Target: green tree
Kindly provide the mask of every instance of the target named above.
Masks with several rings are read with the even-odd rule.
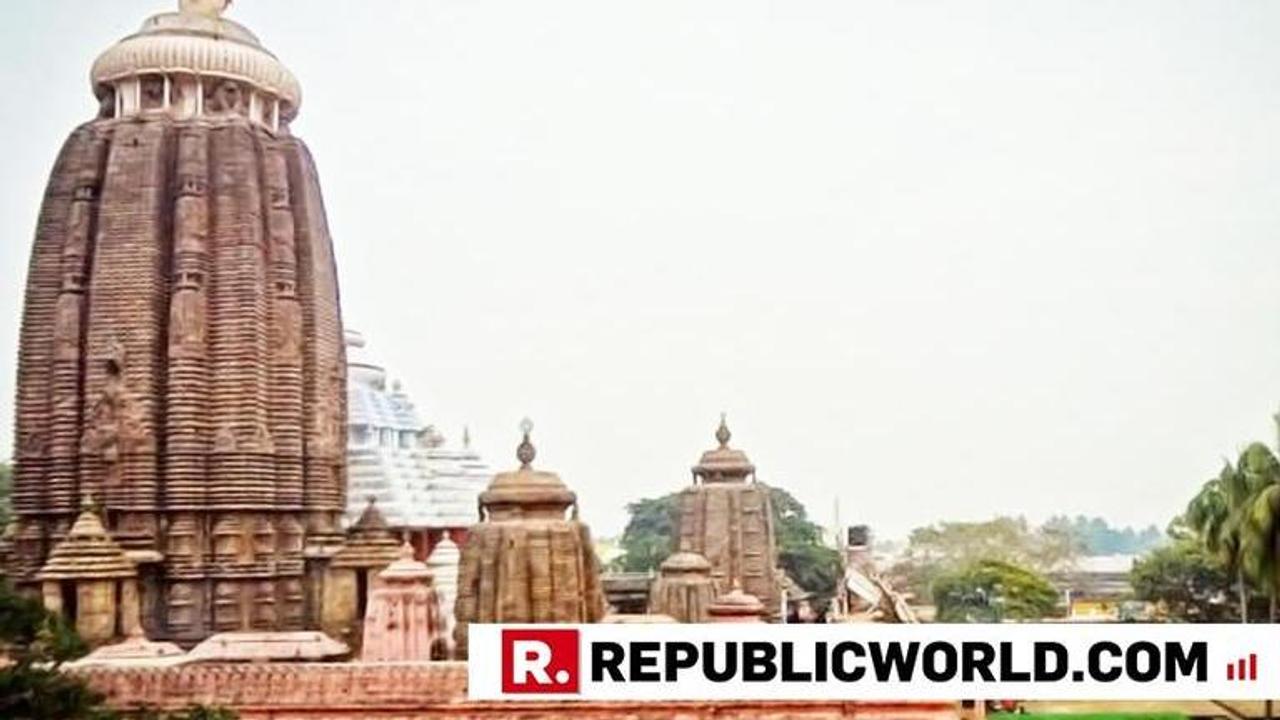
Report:
[[[1078,537],[1061,527],[1033,527],[1023,518],[997,517],[984,522],[945,522],[915,529],[910,535],[902,559],[892,571],[906,588],[917,597],[931,597],[935,580],[945,575],[952,575],[984,561],[994,561],[1025,568],[1041,574],[1069,568],[1073,563],[1080,549]]]
[[[1249,495],[1241,512],[1244,517],[1242,521],[1241,561],[1244,571],[1269,598],[1269,620],[1274,623],[1277,618],[1277,598],[1280,593],[1280,462],[1268,447],[1260,443],[1252,443],[1241,455],[1237,465],[1237,473],[1243,476]]]
[[[1202,546],[1217,558],[1225,570],[1236,582],[1238,604],[1241,622],[1248,622],[1248,587],[1244,577],[1243,565],[1240,561],[1241,531],[1239,507],[1233,507],[1233,501],[1243,503],[1239,478],[1230,463],[1225,463],[1218,477],[1207,481],[1189,503],[1184,514],[1186,525],[1196,533]]]
[[[672,551],[673,539],[676,533],[676,519],[680,494],[673,493],[656,498],[648,498],[626,505],[630,518],[619,543],[623,553],[614,563],[614,569],[624,572],[644,572],[657,569],[661,563]]]
[[[822,544],[822,528],[809,520],[805,507],[786,491],[779,488],[769,487],[779,565],[799,585],[816,596],[819,606],[833,594],[842,572],[841,559],[837,551]],[[626,506],[631,516],[618,545],[625,553],[613,563],[614,569],[627,572],[640,572],[656,570],[664,559],[674,551],[679,493],[674,493],[655,498],[643,499]]]
[[[101,706],[103,698],[78,679],[60,673],[58,669],[62,663],[84,654],[86,648],[74,631],[58,616],[45,610],[39,602],[13,593],[7,585],[0,586],[0,648],[12,663],[0,669],[0,717],[25,718],[106,718],[111,716]]]
[[[1130,582],[1138,599],[1154,603],[1168,619],[1180,622],[1226,622],[1239,620],[1239,610],[1223,599],[1232,596],[1233,577],[1219,555],[1211,552],[1196,537],[1181,537],[1166,545],[1155,548],[1135,562],[1130,572]]]
[[[195,705],[175,713],[164,713],[144,708],[122,713],[106,707],[103,696],[78,677],[61,672],[61,664],[85,654],[87,648],[72,628],[59,616],[46,610],[38,601],[18,595],[5,583],[0,583],[0,654],[10,662],[0,668],[0,718],[17,718],[39,720],[235,720],[236,714],[228,709]]]
[[[783,489],[770,487],[770,499],[773,510],[776,541],[779,564],[793,581],[816,596],[818,605],[823,605],[833,594],[843,572],[842,561],[839,552],[823,543],[823,528],[808,519],[807,512],[803,505]]]
[[[1062,532],[1077,538],[1082,555],[1136,554],[1146,552],[1162,542],[1165,537],[1154,524],[1139,530],[1128,526],[1121,528],[1112,527],[1106,520],[1100,517],[1086,517],[1080,514],[1071,519],[1064,515],[1052,517],[1044,523],[1044,529]]]
[[[1042,619],[1053,614],[1058,604],[1059,594],[1056,588],[1044,577],[1035,571],[1006,562],[994,560],[980,560],[961,568],[945,573],[936,578],[933,585],[933,596],[937,611],[937,620],[941,622],[996,622],[1007,619],[1020,620]]]
[[[1248,622],[1250,580],[1271,599],[1271,619],[1275,617],[1278,573],[1280,569],[1280,510],[1276,509],[1280,499],[1280,463],[1270,449],[1260,443],[1252,443],[1242,451],[1236,463],[1225,462],[1218,476],[1205,483],[1189,503],[1185,514],[1186,524],[1195,531],[1204,547],[1217,556],[1235,580],[1241,622]]]

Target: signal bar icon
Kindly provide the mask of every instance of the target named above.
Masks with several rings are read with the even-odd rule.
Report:
[[[1227,680],[1249,681],[1253,681],[1257,679],[1257,658],[1256,654],[1252,653],[1245,658],[1242,657],[1235,661],[1227,664],[1226,670]]]

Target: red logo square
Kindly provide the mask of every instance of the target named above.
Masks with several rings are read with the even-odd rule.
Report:
[[[501,633],[502,657],[502,693],[517,694],[579,693],[579,631],[575,629],[503,629]]]

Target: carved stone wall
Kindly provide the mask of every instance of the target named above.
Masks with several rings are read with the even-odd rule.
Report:
[[[466,699],[466,663],[445,662],[437,663],[395,663],[194,665],[165,668],[90,668],[79,671],[118,708],[145,706],[179,709],[191,703],[218,704],[235,709],[243,719],[302,720],[372,718],[429,720],[437,718],[519,718],[529,720],[551,720],[557,718],[630,718],[637,720],[724,718],[820,720],[952,720],[959,717],[955,703],[940,702],[696,702],[473,702]]]
[[[317,608],[309,607],[304,551],[309,544],[333,544],[344,505],[345,362],[333,255],[313,160],[301,141],[233,111],[210,109],[202,118],[181,120],[162,113],[125,120],[99,119],[74,130],[55,164],[40,215],[28,276],[19,352],[13,504],[17,523],[11,569],[19,582],[30,581],[75,516],[84,495],[98,499],[110,534],[140,565],[145,628],[150,636],[194,642],[216,631],[311,627]]]

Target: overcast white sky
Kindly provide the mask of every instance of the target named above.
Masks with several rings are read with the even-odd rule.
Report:
[[[230,11],[300,76],[305,97],[295,129],[317,157],[338,256],[345,318],[414,396],[426,416],[456,440],[464,422],[495,467],[513,466],[519,418],[533,417],[540,465],[558,471],[580,495],[584,516],[602,536],[622,528],[625,502],[681,488],[723,410],[764,480],[790,488],[826,524],[838,495],[844,522],[868,522],[886,537],[935,520],[1087,512],[1121,523],[1165,523],[1202,481],[1250,439],[1274,439],[1270,416],[1280,402],[1280,3],[1223,1],[849,2],[842,0],[416,0],[239,0]],[[25,268],[43,184],[65,134],[94,113],[86,73],[97,53],[176,1],[6,0],[0,8],[0,137],[0,458],[11,448],[13,364]]]

